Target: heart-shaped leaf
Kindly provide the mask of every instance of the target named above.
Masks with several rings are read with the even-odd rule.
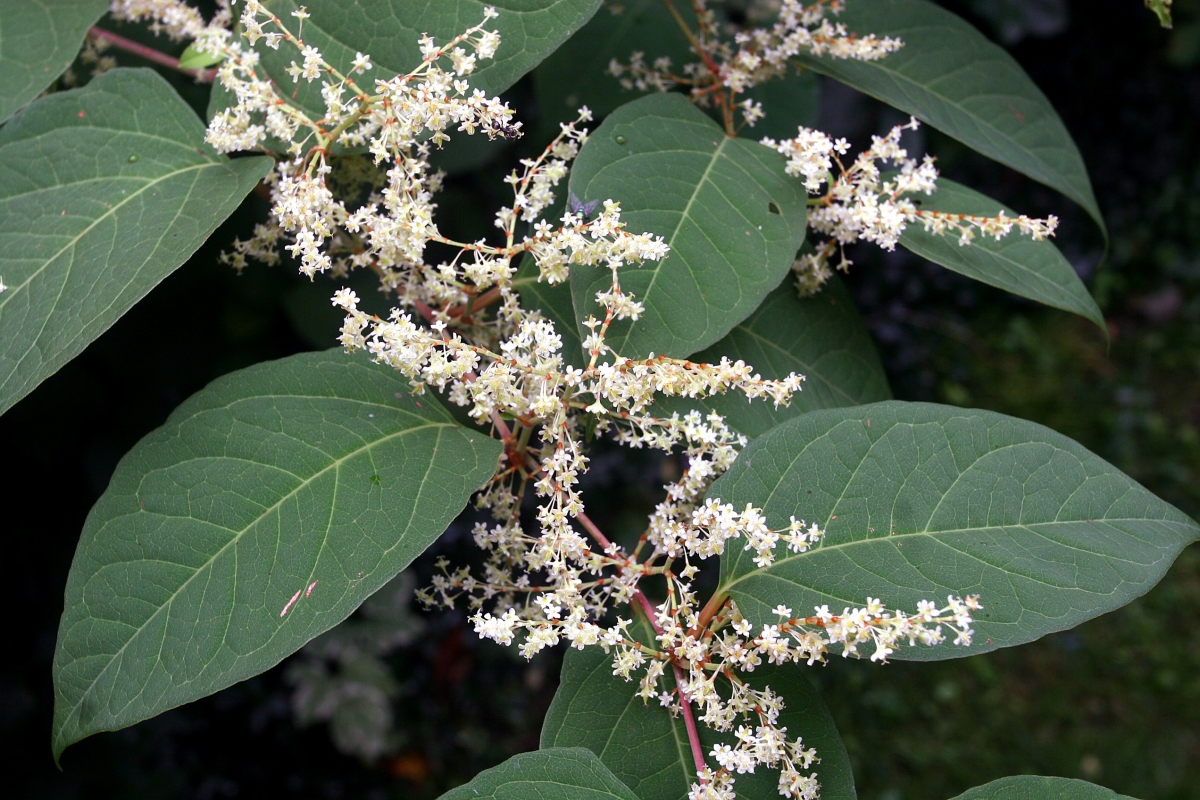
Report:
[[[961,18],[927,0],[876,0],[849,2],[837,19],[855,33],[900,38],[905,47],[880,60],[871,62],[799,55],[802,64],[911,114],[983,154],[1063,193],[1086,210],[1103,232],[1105,226],[1082,159],[1068,131],[1046,97],[1010,55]]]
[[[14,0],[0,4],[0,123],[7,119],[20,108],[34,99],[64,72],[79,52],[87,31],[108,9],[108,0]]]
[[[81,89],[54,94],[38,101],[0,128],[0,281],[8,286],[0,295],[0,414],[76,355],[199,248],[271,168],[271,159],[260,157],[231,160],[206,148],[202,123],[165,80],[150,70],[119,69],[106,73]]]
[[[798,555],[779,547],[773,566],[757,568],[750,552],[731,542],[722,558],[720,591],[731,595],[755,625],[776,622],[771,609],[779,603],[799,610],[827,604],[838,614],[844,606],[863,606],[868,596],[880,598],[890,607],[913,612],[919,600],[979,594],[985,609],[976,616],[977,632],[973,646],[899,647],[893,657],[922,660],[951,658],[1030,641],[1117,608],[1149,590],[1163,575],[1181,549],[1200,536],[1198,524],[1074,441],[1037,424],[990,412],[919,403],[891,402],[809,413],[785,423],[752,442],[708,494],[740,507],[750,502],[763,510],[771,527],[786,527],[790,516],[816,523],[827,532],[819,546]]]
[[[1102,313],[1070,263],[1050,240],[1035,241],[1014,229],[1007,237],[1000,239],[980,234],[968,245],[960,245],[957,236],[951,233],[943,236],[926,231],[920,223],[909,224],[901,236],[899,244],[918,255],[963,275],[1027,298],[1086,317],[1104,329]],[[911,198],[924,210],[979,216],[996,216],[1002,211],[1010,218],[1017,216],[1011,209],[963,185],[939,177],[936,191],[932,196],[916,195]]]
[[[642,800],[616,778],[592,752],[582,748],[553,748],[514,756],[498,766],[480,773],[469,783],[443,795],[441,800]]]
[[[725,136],[719,127],[680,94],[647,95],[614,111],[587,141],[572,170],[569,190],[584,201],[613,199],[621,203],[622,219],[631,233],[650,232],[664,237],[672,250],[666,259],[622,272],[621,286],[645,304],[645,312],[637,322],[617,322],[609,329],[608,344],[624,357],[641,358],[653,353],[683,358],[718,341],[752,312],[787,273],[805,234],[806,197],[801,184],[783,174],[783,156],[754,142]],[[594,295],[611,285],[608,271],[591,267],[573,267],[571,277],[572,297],[580,328],[589,315],[605,316]]]
[[[647,703],[636,695],[637,684],[613,675],[612,656],[595,647],[567,652],[560,678],[560,685],[546,717],[541,736],[541,747],[586,747],[643,800],[684,800],[697,777],[683,720],[673,716],[655,700]],[[813,769],[821,784],[821,797],[825,800],[852,800],[855,796],[852,770],[844,745],[818,693],[799,667],[762,666],[742,677],[758,690],[768,686],[782,697],[786,706],[778,723],[787,729],[789,737],[802,737],[806,747],[816,748],[820,761]],[[778,771],[761,767],[754,774],[738,775],[735,788],[740,798],[777,797]],[[702,725],[699,734],[706,754],[717,742],[732,743],[732,734],[716,734]],[[672,690],[671,680],[664,679],[661,689]]]
[[[953,800],[1133,800],[1110,789],[1083,781],[1058,777],[1048,777],[1024,775],[1002,778],[972,789],[958,796]]]
[[[436,539],[495,468],[502,447],[497,441],[459,426],[433,398],[413,399],[407,381],[395,371],[335,352],[298,355],[248,368],[219,379],[188,400],[120,462],[109,486],[88,517],[69,576],[54,665],[55,692],[54,753],[95,732],[124,727],[264,671],[346,617]]]
[[[659,402],[659,413],[684,412],[694,407],[721,414],[732,428],[753,439],[790,418],[816,410],[877,402],[892,398],[888,382],[871,338],[851,298],[841,281],[834,275],[817,295],[801,299],[791,279],[772,292],[758,309],[719,342],[691,357],[700,363],[719,363],[722,357],[746,362],[766,379],[781,379],[794,372],[807,376],[801,392],[794,395],[790,405],[776,408],[768,399],[749,402],[737,391],[698,400],[671,398]]]

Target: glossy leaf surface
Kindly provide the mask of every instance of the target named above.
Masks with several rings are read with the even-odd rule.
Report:
[[[10,0],[0,4],[0,123],[7,119],[20,108],[33,100],[67,69],[79,51],[87,31],[106,11],[109,4],[107,0]]]
[[[802,391],[794,395],[790,405],[776,408],[770,400],[759,399],[749,403],[739,391],[700,400],[673,398],[659,404],[661,412],[685,411],[694,407],[722,414],[730,426],[752,439],[787,420],[810,411],[883,401],[892,398],[888,382],[872,340],[856,307],[840,279],[834,276],[817,295],[801,299],[797,295],[793,279],[789,276],[750,317],[738,324],[725,338],[691,358],[697,362],[718,363],[722,357],[746,362],[765,378],[781,379],[793,372],[805,375]]]
[[[607,767],[643,800],[685,800],[690,786],[696,780],[694,763],[682,718],[675,718],[654,699],[647,704],[635,694],[638,684],[612,675],[612,655],[594,647],[567,651],[558,689],[543,726],[541,747],[585,747],[597,754]],[[802,667],[764,665],[742,677],[758,690],[769,686],[783,697],[786,707],[780,718],[780,725],[787,728],[789,737],[800,736],[808,747],[816,748],[822,761],[813,768],[822,784],[821,795],[826,800],[848,800],[856,797],[848,755],[831,718]],[[736,776],[738,797],[771,797],[777,794],[778,771],[760,767],[756,773]],[[718,742],[732,743],[732,735],[717,735],[701,724],[701,739],[706,753]],[[675,685],[668,675],[659,688],[670,692]]]
[[[1045,96],[1010,55],[965,21],[928,0],[875,0],[849,3],[838,19],[854,33],[900,38],[906,46],[879,61],[869,62],[800,56],[799,61],[811,69],[834,78],[912,115],[985,155],[1059,191],[1084,208],[1102,230],[1106,229],[1082,159],[1067,129]]]
[[[672,249],[667,259],[622,271],[620,285],[646,305],[640,320],[613,323],[607,341],[623,357],[638,358],[653,353],[683,358],[718,341],[757,307],[767,293],[783,280],[804,237],[806,202],[802,184],[784,175],[784,157],[752,141],[724,136],[720,128],[680,94],[651,95],[618,108],[592,135],[571,172],[570,191],[584,201],[613,199],[621,203],[622,219],[631,233],[651,232],[664,237]],[[608,270],[594,267],[572,267],[571,284],[576,317],[580,324],[590,315],[605,316],[594,295],[612,285]]]
[[[262,157],[232,160],[211,151],[203,144],[203,123],[165,81],[151,70],[116,69],[94,80],[84,88],[44,97],[0,128],[0,280],[8,287],[0,296],[0,410],[4,411],[77,354],[198,249],[268,171],[272,160]]]
[[[958,236],[952,233],[942,236],[925,231],[921,223],[913,223],[906,228],[899,243],[916,254],[963,275],[1038,302],[1078,314],[1104,327],[1102,313],[1075,270],[1051,240],[1034,241],[1016,229],[1000,240],[980,234],[967,246],[960,245]],[[911,197],[921,209],[978,216],[997,216],[1001,210],[1011,218],[1017,216],[1011,209],[963,185],[939,177],[937,190],[932,196],[916,195]]]
[[[346,617],[432,543],[496,467],[500,443],[457,425],[433,398],[412,398],[407,381],[395,371],[334,351],[293,356],[224,376],[188,400],[120,462],[109,486],[88,517],[70,573],[54,665],[55,700],[54,753],[92,733],[124,727],[264,671]]]
[[[946,595],[979,594],[985,609],[978,614],[973,646],[900,647],[892,657],[921,660],[944,659],[1026,642],[1115,609],[1147,591],[1159,580],[1182,548],[1200,536],[1198,524],[1075,442],[1040,425],[990,412],[919,403],[890,402],[806,414],[754,440],[708,494],[741,507],[750,502],[763,509],[772,528],[785,527],[791,515],[819,524],[827,533],[821,545],[796,555],[780,546],[773,566],[759,569],[748,552],[732,545],[722,557],[721,586],[755,624],[774,623],[773,607],[781,603],[802,612],[827,603],[837,614],[846,606],[862,606],[868,596],[882,599],[889,607],[912,612],[921,598],[944,602]]]
[[[953,800],[1133,800],[1106,788],[1080,780],[1057,777],[1048,777],[1023,775],[1003,778],[969,790]]]
[[[442,796],[442,800],[642,800],[616,778],[592,752],[582,748],[555,748],[520,754],[495,767],[480,773],[472,781]]]

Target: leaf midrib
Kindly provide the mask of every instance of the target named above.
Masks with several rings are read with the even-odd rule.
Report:
[[[160,183],[186,173],[208,168],[228,166],[225,162],[207,162],[203,164],[194,165],[168,173],[149,182],[113,206],[74,236],[56,252],[49,257],[24,280],[19,284],[8,289],[0,300],[0,310],[3,310],[7,303],[67,251],[102,222],[114,214],[125,205]]]
[[[770,567],[754,569],[719,587],[718,592],[727,592],[739,583],[750,578],[771,572],[776,566],[801,560],[827,552],[861,545],[867,546],[917,537],[933,537],[940,545],[951,546],[937,537],[956,534],[1011,529],[1022,529],[1034,534],[1039,532],[1034,528],[1101,523],[1144,523],[1149,522],[1186,528],[1190,526],[1185,522],[1166,519],[1148,520],[1144,518],[1106,518],[1090,520],[1072,520],[985,526],[931,531],[927,530],[848,541],[833,545],[823,545],[804,552],[789,555],[776,559]],[[991,567],[996,567],[971,554],[952,548],[959,552]],[[1114,557],[1076,548],[1071,548],[1104,558]],[[1056,543],[1063,548],[1068,546]]]
[[[337,469],[345,462],[364,453],[385,442],[428,428],[453,427],[452,423],[439,422],[420,425],[387,435],[355,449],[338,458],[297,485],[279,499],[276,503],[262,511],[257,517],[234,535],[206,561],[196,567],[192,574],[140,625],[131,633],[124,644],[110,656],[104,667],[80,694],[67,719],[59,729],[57,739],[61,739],[67,728],[67,722],[76,716],[85,699],[127,648],[163,610],[169,607],[179,595],[196,577],[207,569],[230,547],[234,545],[261,520],[279,508],[282,504],[332,469]],[[65,639],[71,635],[71,631],[65,631],[61,636]],[[139,511],[134,513],[150,513]]]

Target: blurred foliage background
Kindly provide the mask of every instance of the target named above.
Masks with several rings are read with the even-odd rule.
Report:
[[[412,581],[425,582],[438,554],[469,554],[467,522],[457,523],[435,548],[350,621],[269,673],[128,730],[94,737],[70,749],[57,773],[49,754],[50,664],[66,575],[83,520],[122,454],[192,392],[229,370],[327,344],[338,319],[327,304],[329,286],[304,282],[290,267],[249,269],[240,277],[215,262],[222,243],[265,216],[265,201],[253,196],[198,254],[77,359],[1,419],[3,579],[7,657],[0,661],[0,752],[5,796],[24,798],[429,798],[516,752],[535,748],[542,717],[556,687],[557,653],[526,663],[507,650],[478,642],[460,614],[414,615],[407,602]],[[879,345],[897,397],[987,408],[1038,421],[1072,436],[1193,516],[1200,514],[1200,66],[1200,0],[1175,0],[1175,29],[1165,31],[1137,0],[944,0],[1010,49],[1051,99],[1079,143],[1110,226],[1110,245],[1068,201],[930,131],[918,145],[937,155],[943,173],[1032,215],[1058,214],[1063,220],[1057,242],[1089,284],[1108,319],[1110,344],[1087,321],[997,292],[905,254],[860,250],[848,282]],[[1192,547],[1149,595],[1122,610],[1024,647],[936,664],[836,662],[812,671],[846,739],[864,800],[939,800],[1004,774],[1037,773],[1086,778],[1141,798],[1200,798],[1200,549]],[[631,529],[655,501],[655,488],[678,464],[600,449],[586,486],[603,526]],[[497,146],[447,155],[452,180],[440,200],[446,227],[481,236],[514,153]],[[895,113],[847,89],[825,85],[820,127],[860,143],[898,121]],[[537,110],[527,83],[510,93],[529,129],[537,129]],[[176,78],[181,93],[202,110],[205,91]]]

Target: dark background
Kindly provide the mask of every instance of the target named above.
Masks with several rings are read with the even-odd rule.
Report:
[[[290,267],[248,269],[241,277],[215,262],[221,245],[265,215],[265,203],[253,195],[207,246],[80,356],[0,419],[3,603],[7,645],[0,666],[0,792],[19,798],[432,797],[513,753],[536,747],[541,718],[554,690],[557,654],[526,664],[495,645],[480,644],[456,614],[433,616],[421,641],[391,659],[401,690],[394,709],[404,743],[395,753],[369,765],[335,751],[325,726],[295,727],[282,668],[124,731],[94,737],[70,748],[58,773],[50,759],[50,667],[66,574],[84,518],[123,453],[189,395],[230,370],[315,347],[333,319],[323,306],[330,287],[301,280]],[[926,141],[944,173],[1031,215],[1058,214],[1063,220],[1057,242],[1089,284],[1109,321],[1111,348],[1085,320],[1018,300],[906,255],[859,251],[849,282],[879,345],[897,397],[987,408],[1042,422],[1078,440],[1193,516],[1200,513],[1200,77],[1200,2],[1177,0],[1175,31],[1163,31],[1138,0],[967,0],[945,3],[1006,44],[1051,99],[1080,145],[1112,233],[1109,252],[1083,213],[1060,197],[932,132]],[[1068,632],[990,655],[933,664],[835,663],[814,672],[847,742],[863,799],[941,799],[1005,774],[1036,773],[1086,778],[1142,798],[1200,798],[1200,552],[1193,546],[1145,599]],[[614,525],[652,503],[653,466],[610,456],[588,488],[609,498],[596,515]],[[470,177],[456,177],[440,202],[455,224],[473,228],[497,199],[503,159]],[[823,97],[823,125],[857,141],[896,122],[890,111],[835,87]],[[526,86],[512,92],[523,119],[536,118]],[[195,103],[203,94],[179,82]],[[442,551],[458,548],[454,531]],[[428,556],[415,569],[428,574]]]

